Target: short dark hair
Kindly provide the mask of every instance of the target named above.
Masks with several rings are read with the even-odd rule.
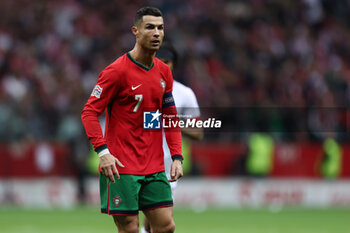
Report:
[[[162,17],[162,13],[161,12],[158,8],[152,7],[146,6],[148,7],[144,7],[138,10],[135,16],[134,22],[134,26],[135,25],[139,24],[142,20],[142,17],[146,15],[156,16],[158,17]]]

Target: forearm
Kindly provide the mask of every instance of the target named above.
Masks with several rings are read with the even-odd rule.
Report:
[[[165,129],[164,130],[165,135],[168,146],[170,150],[171,155],[176,157],[179,158],[179,155],[183,160],[182,155],[182,139],[181,130],[177,124],[176,123],[176,127],[173,127]],[[163,113],[170,116],[175,116],[171,119],[174,121],[178,121],[176,107],[174,106],[170,106],[172,107],[164,108]]]
[[[102,150],[102,149],[106,148],[106,141],[103,136],[102,130],[98,119],[98,113],[92,110],[85,107],[81,115],[81,119],[87,135],[95,150],[98,149]]]
[[[179,130],[169,131],[171,130],[165,130],[165,135],[168,146],[171,154],[173,158],[179,158],[180,155],[181,157],[181,159],[183,159],[182,154],[182,140],[181,131]]]
[[[198,140],[198,141],[203,139],[204,133],[203,134],[203,129],[199,128],[191,129],[193,128],[182,128],[181,130],[182,134],[190,138],[190,139],[197,140]]]

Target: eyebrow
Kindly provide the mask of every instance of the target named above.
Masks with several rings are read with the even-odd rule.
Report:
[[[146,26],[154,26],[157,27],[165,25],[163,24],[158,24],[158,25],[150,23],[146,23],[145,27]]]

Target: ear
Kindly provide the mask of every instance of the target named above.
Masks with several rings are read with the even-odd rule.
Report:
[[[137,36],[138,32],[138,30],[136,26],[132,26],[131,30],[134,35]]]

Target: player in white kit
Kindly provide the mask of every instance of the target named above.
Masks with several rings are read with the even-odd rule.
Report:
[[[173,97],[175,101],[178,115],[181,120],[192,119],[200,119],[200,112],[197,100],[195,95],[192,89],[182,84],[174,79],[173,88]],[[173,72],[175,66],[177,62],[177,54],[173,46],[169,43],[163,42],[162,46],[157,52],[156,56],[170,67]],[[172,160],[168,146],[163,132],[164,163],[166,174],[168,179],[171,180],[170,172],[170,168],[173,161]],[[194,129],[181,128],[182,134],[188,138],[195,140],[201,140],[203,137],[203,130],[198,128]],[[146,233],[150,232],[150,227],[148,222],[145,217],[144,227],[141,228],[141,233]],[[178,181],[173,181],[175,182],[170,182],[171,185],[173,200],[175,196],[175,191]]]

